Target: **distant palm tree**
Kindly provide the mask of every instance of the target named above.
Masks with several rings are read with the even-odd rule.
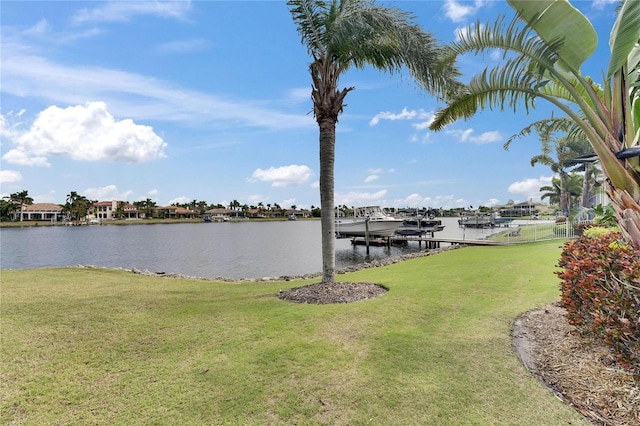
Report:
[[[77,193],[76,191],[71,191],[67,196],[66,200],[66,204],[63,206],[63,210],[67,211],[71,220],[75,220],[80,221],[85,218],[92,207],[93,202],[86,197]]]
[[[124,216],[124,205],[127,203],[123,201],[117,201],[116,204],[116,208],[114,212],[114,216],[118,219],[122,219]]]
[[[568,216],[570,211],[573,206],[577,205],[582,194],[583,176],[576,174],[566,174],[564,178],[553,177],[551,185],[544,186],[539,189],[541,193],[542,191],[541,200],[548,199],[551,204],[557,204],[561,206],[561,209],[564,215]]]
[[[33,204],[33,198],[29,197],[27,189],[23,191],[11,194],[9,197],[9,201],[16,204],[19,208],[20,221],[24,221],[23,220],[22,210],[25,205],[29,205]]]
[[[143,210],[145,214],[145,217],[150,219],[154,217],[154,213],[156,205],[156,202],[155,202],[149,198],[147,198],[144,202],[143,206]]]
[[[288,0],[288,4],[299,33],[312,59],[309,68],[312,80],[311,94],[314,116],[319,126],[320,158],[320,187],[323,271],[322,283],[335,283],[334,168],[336,123],[343,110],[345,97],[354,87],[338,89],[339,77],[352,67],[362,69],[370,65],[380,70],[393,73],[406,67],[420,86],[428,92],[443,95],[458,88],[456,78],[459,74],[454,66],[443,62],[443,50],[435,41],[431,35],[412,22],[411,15],[398,9],[377,6],[373,0]]]

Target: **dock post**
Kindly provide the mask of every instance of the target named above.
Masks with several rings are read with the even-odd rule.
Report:
[[[368,216],[365,220],[365,239],[366,249],[366,253],[368,256],[370,251],[369,248],[369,219]]]

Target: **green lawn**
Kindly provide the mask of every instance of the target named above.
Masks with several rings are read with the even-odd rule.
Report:
[[[559,299],[558,280],[552,273],[560,252],[559,241],[502,247],[470,247],[340,276],[340,280],[377,282],[389,288],[389,293],[373,300],[341,305],[293,305],[277,299],[277,291],[311,282],[226,283],[146,277],[119,271],[86,268],[1,271],[1,373],[0,378],[1,424],[235,424],[524,425],[588,424],[525,371],[511,347],[510,329],[515,318],[523,312]]]

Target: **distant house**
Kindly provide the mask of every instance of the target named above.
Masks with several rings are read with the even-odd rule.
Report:
[[[93,203],[93,212],[91,212],[87,215],[87,219],[92,220],[110,220],[122,218],[125,219],[141,219],[146,217],[144,211],[127,202],[121,201],[113,200],[111,201],[101,201]],[[118,212],[118,205],[120,208],[120,212]],[[122,216],[118,217],[118,213]]]
[[[87,219],[112,219],[113,211],[115,208],[116,200],[112,201],[102,201],[93,203],[94,212],[88,215]]]
[[[537,213],[541,213],[545,214],[550,212],[552,209],[548,205],[531,201],[527,201],[525,202],[517,203],[513,203],[503,206],[498,209],[501,215],[505,217],[515,217],[528,216],[533,215]]]
[[[205,211],[205,215],[210,217],[213,221],[222,221],[227,220],[236,214],[237,212],[233,210],[225,208],[216,208],[210,209]]]
[[[267,214],[267,210],[256,208],[252,209],[247,210],[247,216],[250,218],[264,218],[268,217]]]
[[[288,209],[286,212],[287,217],[295,216],[297,218],[306,218],[310,217],[311,213],[309,210],[301,209],[303,210]]]
[[[195,216],[195,211],[182,207],[176,206],[170,205],[172,206],[161,206],[155,207],[156,217],[161,218],[182,219],[193,219]]]
[[[419,212],[418,209],[414,208],[400,208],[402,209],[398,209],[396,213],[397,217],[414,217],[418,216]]]
[[[62,206],[51,203],[35,203],[30,205],[25,205],[22,207],[22,211],[15,213],[14,220],[33,221],[45,221],[54,222],[63,221],[64,219]]]

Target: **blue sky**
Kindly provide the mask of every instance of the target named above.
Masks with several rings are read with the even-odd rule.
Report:
[[[284,1],[157,1],[99,2],[2,0],[1,7],[0,109],[1,163],[0,179],[2,196],[26,189],[36,202],[64,203],[68,193],[75,191],[92,199],[133,201],[150,198],[160,205],[197,200],[228,205],[233,199],[247,205],[275,204],[308,208],[319,205],[318,129],[311,113],[309,59]],[[340,79],[340,87],[356,87],[346,98],[346,106],[338,122],[336,141],[335,202],[351,206],[375,204],[392,207],[467,207],[539,199],[539,188],[551,181],[551,170],[542,166],[530,167],[530,159],[541,151],[536,136],[516,141],[508,152],[502,148],[506,139],[537,119],[549,116],[551,109],[541,101],[534,112],[486,111],[435,134],[426,128],[439,102],[416,87],[407,72],[391,75],[368,69],[350,71]],[[458,30],[476,22],[492,22],[501,14],[513,14],[505,1],[463,0],[378,2],[412,12],[416,22],[445,44],[454,39]],[[598,51],[582,68],[599,82],[608,62],[608,36],[614,20],[615,0],[573,1],[593,23],[600,37]],[[465,80],[498,60],[492,55],[463,57],[459,65]]]

